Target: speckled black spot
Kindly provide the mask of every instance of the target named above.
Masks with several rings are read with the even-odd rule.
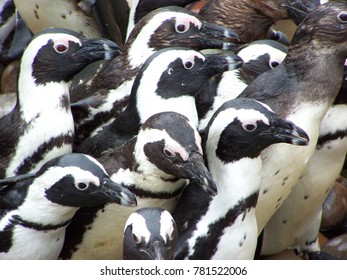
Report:
[[[274,175],[276,176],[280,171],[281,170],[277,170]]]
[[[64,19],[66,19],[66,15],[64,15],[60,16]]]
[[[39,18],[37,10],[34,10],[34,14],[36,19],[40,19]]]
[[[266,194],[268,191],[269,190],[265,189],[263,190],[263,194]]]
[[[243,246],[243,242],[241,240],[239,243],[240,248],[241,247]]]
[[[283,199],[282,198],[283,197],[278,198],[277,202],[279,202]]]
[[[39,9],[39,5],[37,4],[35,4],[36,9]]]
[[[287,223],[287,220],[283,220],[282,223],[285,224]]]
[[[310,197],[307,195],[305,195],[304,198],[306,200]]]
[[[245,233],[243,238],[244,238],[245,241],[247,237],[247,233]]]
[[[330,188],[328,188],[327,190],[326,188],[325,194],[327,194],[329,192]]]
[[[279,205],[278,203],[275,207],[276,210],[279,206]]]

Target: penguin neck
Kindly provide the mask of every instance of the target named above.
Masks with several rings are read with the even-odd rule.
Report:
[[[229,205],[235,205],[239,201],[259,192],[260,188],[261,172],[262,164],[261,157],[253,158],[245,157],[230,163],[224,163],[216,157],[212,158],[211,154],[208,154],[208,165],[212,176],[217,186],[218,192],[217,196],[224,200],[227,200]]]
[[[45,113],[49,114],[59,108],[63,111],[67,113],[71,112],[70,109],[70,101],[69,96],[68,83],[64,82],[56,83],[58,82],[52,82],[44,84],[36,84],[32,76],[30,75],[25,75],[24,73],[20,73],[20,77],[18,81],[18,92],[17,96],[19,105],[19,109],[25,121],[29,122],[33,119],[38,117]]]

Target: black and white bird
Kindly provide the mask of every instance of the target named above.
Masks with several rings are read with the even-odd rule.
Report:
[[[346,78],[347,68],[345,65],[345,72],[343,84],[336,99],[324,117],[321,123],[317,145],[313,154],[309,160],[305,171],[284,203],[270,220],[265,228],[262,249],[262,254],[266,255],[278,253],[288,248],[295,249],[297,253],[307,252],[315,252],[320,251],[320,246],[318,238],[321,223],[322,213],[322,206],[336,180],[339,176],[343,167],[345,161],[347,150],[347,94],[346,89],[347,83]]]
[[[277,21],[282,19],[292,19],[297,25],[305,18],[308,13],[320,4],[320,0],[279,0],[275,1],[271,0],[259,0],[255,1],[251,0],[241,0],[237,1],[231,0],[209,0],[199,12],[199,15],[208,22],[220,24],[230,28],[234,29],[239,36],[240,43],[249,43],[255,40],[263,39],[267,38],[270,27]]]
[[[141,67],[150,56],[158,50],[167,47],[187,47],[199,50],[212,48],[227,49],[233,48],[234,44],[223,41],[236,36],[235,32],[226,28],[200,20],[195,14],[190,12],[186,9],[178,7],[169,7],[155,10],[142,18],[130,35],[124,46],[123,51],[118,57],[110,61],[95,65],[91,65],[74,78],[70,88],[71,95],[72,109],[76,126],[76,140],[81,141],[90,135],[94,130],[107,123],[111,118],[115,118],[127,105],[131,91],[132,85],[137,74]]]
[[[244,62],[239,68],[233,70],[227,71],[213,77],[204,88],[200,91],[196,97],[196,104],[199,120],[199,130],[203,131],[211,117],[224,102],[236,98],[256,77],[265,72],[278,66],[284,59],[287,53],[287,47],[279,42],[272,40],[257,40],[243,46],[235,52]]]
[[[275,143],[287,143],[297,145],[308,145],[308,137],[306,133],[291,122],[280,119],[265,105],[255,100],[238,98],[224,103],[212,117],[206,129],[204,144],[204,148],[207,165],[216,184],[218,192],[216,196],[210,197],[201,192],[195,185],[188,185],[182,194],[174,212],[173,216],[178,226],[179,234],[179,242],[175,254],[175,259],[253,259],[258,237],[257,223],[255,215],[255,208],[260,188],[262,162],[260,154],[263,149]]]
[[[131,6],[129,14],[126,36],[128,38],[130,33],[138,22],[146,15],[152,11],[159,8],[170,6],[176,6],[185,7],[189,4],[195,1],[193,0],[159,0],[155,1],[149,0],[133,0]]]
[[[310,138],[310,144],[306,147],[298,147],[287,145],[273,145],[262,152],[263,162],[261,190],[256,210],[259,230],[261,231],[270,218],[284,202],[305,170],[307,163],[315,150],[321,123],[323,118],[338,94],[344,74],[344,63],[347,56],[347,2],[330,2],[318,7],[310,13],[298,27],[294,35],[285,60],[277,67],[260,75],[242,92],[240,96],[256,99],[270,106],[280,117],[291,121],[306,131]]]
[[[87,155],[79,154],[68,154],[51,160],[44,164],[37,173],[17,176],[0,180],[0,185],[8,185],[0,190],[0,259],[57,259],[63,245],[65,230],[77,210],[81,207],[89,207],[104,203],[115,203],[127,206],[136,206],[136,199],[130,191],[112,181],[100,163]]]
[[[188,48],[167,48],[158,51],[148,58],[139,71],[133,84],[127,108],[108,124],[101,129],[97,129],[92,135],[83,141],[80,145],[76,145],[76,151],[88,154],[98,158],[106,149],[118,147],[137,134],[140,127],[151,115],[165,111],[174,111],[184,115],[193,123],[198,127],[198,119],[197,110],[195,104],[195,97],[198,93],[203,88],[210,78],[221,73],[238,68],[242,65],[242,60],[237,56],[229,52],[203,55],[202,53]]]
[[[25,50],[21,59],[18,83],[17,103],[11,112],[0,118],[0,140],[3,147],[0,152],[0,178],[37,171],[36,170],[47,160],[72,151],[74,131],[74,123],[70,108],[68,84],[70,79],[79,71],[89,63],[119,53],[118,45],[108,40],[100,39],[85,38],[78,33],[66,29],[56,28],[50,28],[34,36]]]
[[[137,209],[147,207],[160,207],[172,211],[187,181],[195,182],[208,193],[214,195],[216,194],[216,187],[206,167],[202,156],[201,139],[199,134],[194,125],[183,115],[173,112],[162,112],[151,117],[142,125],[138,135],[118,148],[105,152],[98,160],[104,167],[114,181],[125,186],[136,195],[138,204]],[[99,207],[79,209],[67,230],[66,241],[61,255],[61,259],[122,259],[123,232],[127,219],[136,209],[120,208],[113,204],[106,204]]]
[[[124,231],[123,248],[123,260],[172,260],[174,255],[174,251],[177,245],[178,235],[176,224],[170,212],[161,208],[158,207],[154,208],[141,208],[130,215],[126,223]]]

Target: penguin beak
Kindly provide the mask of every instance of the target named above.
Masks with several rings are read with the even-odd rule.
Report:
[[[229,51],[224,52],[208,54],[205,54],[206,59],[205,64],[208,66],[205,68],[209,69],[217,74],[226,71],[234,70],[239,68],[243,65],[243,61],[240,57]]]
[[[180,170],[183,174],[183,177],[187,178],[192,182],[197,184],[203,188],[209,195],[214,196],[217,194],[217,188],[215,182],[214,182],[210,173],[204,163],[203,156],[198,153],[194,153],[190,155],[187,161],[180,166]]]
[[[184,45],[191,48],[199,50],[206,49],[215,49],[230,50],[234,50],[236,46],[234,43],[229,42],[230,40],[237,41],[239,36],[233,30],[223,26],[211,23],[203,22],[201,27],[198,32],[187,37],[173,39],[171,45]]]
[[[309,144],[309,137],[305,131],[291,122],[277,118],[275,118],[273,122],[273,125],[271,125],[268,131],[263,131],[263,135],[268,134],[266,135],[272,134],[274,138],[278,141],[275,142],[282,142],[291,144],[295,145],[304,146]]]
[[[109,60],[117,56],[121,53],[121,49],[119,45],[112,41],[107,39],[101,38],[83,38],[82,41],[82,47],[79,52],[76,53],[77,57],[84,58],[85,61],[90,61],[90,63],[99,60]]]
[[[100,189],[100,193],[105,197],[107,198],[108,202],[112,202],[125,206],[137,206],[137,201],[135,196],[131,191],[124,187],[114,182],[109,178],[104,178]]]
[[[167,259],[166,256],[166,250],[165,245],[164,243],[157,240],[156,240],[147,248],[144,251],[148,256],[150,260],[163,260]]]
[[[303,19],[307,16],[307,14],[321,4],[319,0],[282,0],[278,2],[280,3],[280,5],[285,8],[288,15],[289,16],[287,17],[292,19],[296,25],[299,25]]]

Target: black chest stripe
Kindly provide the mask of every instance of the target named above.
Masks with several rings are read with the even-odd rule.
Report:
[[[165,199],[169,199],[177,196],[182,192],[185,185],[183,185],[183,186],[171,193],[163,193],[165,192],[158,193],[154,193],[149,191],[143,190],[136,188],[133,186],[127,186],[128,189],[139,198],[152,198]]]
[[[18,225],[22,226],[26,228],[33,229],[37,231],[42,231],[55,230],[60,228],[65,227],[70,223],[70,220],[68,220],[62,223],[54,225],[50,224],[46,225],[41,224],[32,222],[29,222],[24,220],[18,215],[13,215],[10,221],[13,225]]]
[[[193,248],[194,253],[187,258],[192,259],[211,259],[217,250],[217,246],[219,242],[225,228],[231,226],[240,215],[243,214],[245,215],[250,209],[255,207],[258,197],[258,192],[251,195],[245,199],[240,200],[236,205],[227,212],[225,216],[221,218],[217,221],[209,225],[207,235],[202,237],[198,237]]]
[[[66,134],[62,134],[58,136],[50,139],[49,141],[44,143],[40,145],[34,153],[30,156],[24,159],[23,161],[18,167],[16,171],[16,174],[25,174],[31,171],[33,165],[34,165],[42,160],[47,152],[51,150],[55,147],[60,147],[64,145],[64,144],[68,145],[71,144],[72,146],[73,138],[71,135]]]
[[[317,144],[317,148],[318,150],[321,149],[324,144],[330,141],[336,140],[336,139],[340,138],[342,139],[347,136],[347,130],[339,130],[334,133],[329,133],[325,135],[319,137]]]

